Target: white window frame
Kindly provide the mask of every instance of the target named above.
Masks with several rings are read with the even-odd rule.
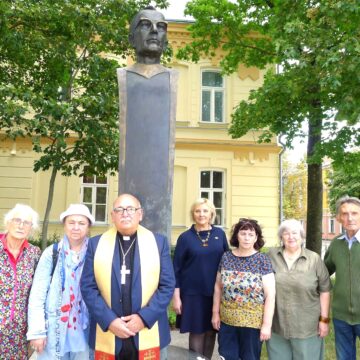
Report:
[[[211,169],[205,168],[207,169],[200,169],[199,176],[199,194],[201,198],[202,196],[202,192],[206,192],[210,193],[208,199],[214,203],[214,193],[217,192],[221,192],[222,194],[221,198],[222,206],[223,207],[219,208],[216,207],[215,206],[216,210],[220,210],[222,222],[217,224],[215,222],[215,225],[222,227],[224,227],[226,222],[225,219],[225,211],[226,207],[225,203],[226,195],[225,191],[226,181],[226,172],[222,169]],[[214,188],[213,185],[213,174],[214,172],[218,172],[222,173],[222,188]],[[210,186],[209,188],[201,187],[201,173],[203,172],[210,172]]]
[[[335,232],[335,218],[330,217],[329,219],[328,226],[329,226],[328,229],[328,233],[330,234],[334,234]]]
[[[202,123],[223,124],[225,123],[225,78],[226,77],[222,76],[222,87],[206,86],[202,85],[203,75],[205,73],[211,72],[214,73],[222,73],[218,70],[214,69],[203,69],[201,72],[201,77],[200,81],[201,89],[200,114],[201,120]],[[203,120],[203,91],[210,91],[210,121]],[[215,92],[222,92],[222,121],[215,121]]]
[[[85,205],[89,204],[88,202],[84,202],[84,189],[87,188],[92,188],[91,210],[92,211],[90,211],[94,218],[96,223],[100,224],[104,224],[107,223],[108,204],[109,194],[109,177],[110,176],[106,175],[106,183],[96,183],[96,180],[97,176],[93,175],[94,179],[94,183],[84,183],[84,178],[82,175],[81,180],[81,185],[80,202]],[[106,188],[106,200],[105,204],[97,204],[96,201],[97,188]],[[96,205],[104,205],[105,207],[105,216],[104,220],[96,220]]]

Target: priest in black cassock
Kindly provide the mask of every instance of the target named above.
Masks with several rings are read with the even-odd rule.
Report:
[[[167,307],[172,297],[175,283],[172,264],[166,237],[151,232],[139,224],[143,217],[143,210],[138,199],[128,194],[122,194],[115,200],[111,214],[114,227],[103,234],[90,239],[81,280],[81,292],[90,314],[90,328],[89,345],[95,352],[95,359],[130,360],[146,359],[161,360],[166,359],[166,348],[170,341],[170,332],[167,314]]]

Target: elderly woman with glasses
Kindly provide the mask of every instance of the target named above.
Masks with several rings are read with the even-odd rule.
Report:
[[[190,213],[191,217],[195,224],[189,229],[180,235],[177,241],[174,257],[174,269],[176,281],[176,286],[173,298],[173,305],[174,309],[177,314],[177,327],[179,327],[181,333],[189,332],[189,349],[205,356],[211,358],[215,344],[216,334],[213,328],[211,322],[213,298],[213,292],[217,269],[219,262],[224,251],[228,250],[228,245],[225,233],[221,228],[212,225],[216,215],[216,211],[213,203],[204,197],[194,202],[191,208]]]
[[[28,355],[28,349],[26,337],[27,325],[27,304],[35,268],[40,256],[40,249],[30,244],[28,239],[32,231],[38,228],[38,214],[29,206],[21,204],[17,204],[14,208],[7,212],[4,218],[5,233],[0,235],[0,357],[2,360],[27,359]]]
[[[36,270],[29,300],[28,332],[27,336],[31,346],[37,353],[37,360],[49,360],[53,359],[70,360],[89,360],[88,338],[89,330],[89,315],[80,290],[80,281],[87,249],[89,228],[95,221],[88,208],[82,204],[73,204],[59,216],[64,226],[64,235],[57,246],[51,245],[45,250],[40,259],[39,264]]]
[[[227,360],[260,360],[262,341],[267,340],[271,337],[271,330],[275,299],[275,280],[270,260],[267,255],[259,252],[264,245],[262,231],[256,220],[241,218],[238,223],[233,226],[230,242],[234,249],[225,253],[222,257],[218,269],[214,292],[214,298],[212,322],[214,328],[219,331],[218,339],[220,356]]]
[[[310,359],[317,360],[322,360],[324,356],[324,337],[329,333],[329,306],[331,286],[328,271],[321,258],[318,254],[303,247],[305,235],[303,227],[299,221],[291,219],[283,221],[279,227],[278,234],[283,246],[269,250],[269,254],[275,274],[276,288],[276,303],[272,329],[272,337],[267,343],[268,356],[270,360],[289,360],[293,359],[306,360]]]

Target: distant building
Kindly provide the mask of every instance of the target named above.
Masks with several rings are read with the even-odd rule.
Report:
[[[257,88],[263,83],[264,71],[240,65],[238,72],[225,77],[220,73],[219,62],[223,55],[219,49],[214,59],[202,59],[196,64],[175,59],[171,65],[180,72],[179,81],[177,110],[172,225],[172,234],[171,243],[175,243],[178,235],[191,225],[189,213],[190,206],[197,197],[209,197],[215,204],[217,213],[216,224],[223,227],[228,232],[239,217],[251,217],[257,219],[263,227],[267,245],[274,245],[277,241],[276,234],[279,222],[279,156],[280,148],[274,135],[271,143],[258,144],[256,140],[262,132],[252,131],[240,139],[233,139],[227,134],[233,108],[242,100],[247,98],[251,89]],[[46,205],[50,172],[33,172],[33,162],[38,155],[32,151],[29,139],[19,139],[14,142],[8,140],[0,143],[0,217],[17,202],[29,204],[40,213],[43,219]],[[87,205],[96,219],[96,225],[91,229],[92,235],[102,232],[112,223],[109,217],[113,200],[117,195],[117,176],[65,177],[59,175],[56,180],[54,201],[50,215],[49,234],[55,233],[62,234],[62,227],[59,221],[59,214],[71,203],[81,202]],[[191,40],[185,22],[170,22],[168,33],[169,41],[175,51]]]

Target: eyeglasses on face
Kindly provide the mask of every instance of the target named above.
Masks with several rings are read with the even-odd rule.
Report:
[[[27,220],[23,220],[20,218],[14,218],[10,221],[14,224],[18,226],[20,226],[22,223],[24,227],[30,227],[32,226],[32,222]]]
[[[136,211],[141,209],[141,207],[137,208],[130,206],[125,208],[123,207],[117,207],[112,210],[117,214],[123,215],[125,212],[126,211],[128,215],[133,215],[137,212]]]

